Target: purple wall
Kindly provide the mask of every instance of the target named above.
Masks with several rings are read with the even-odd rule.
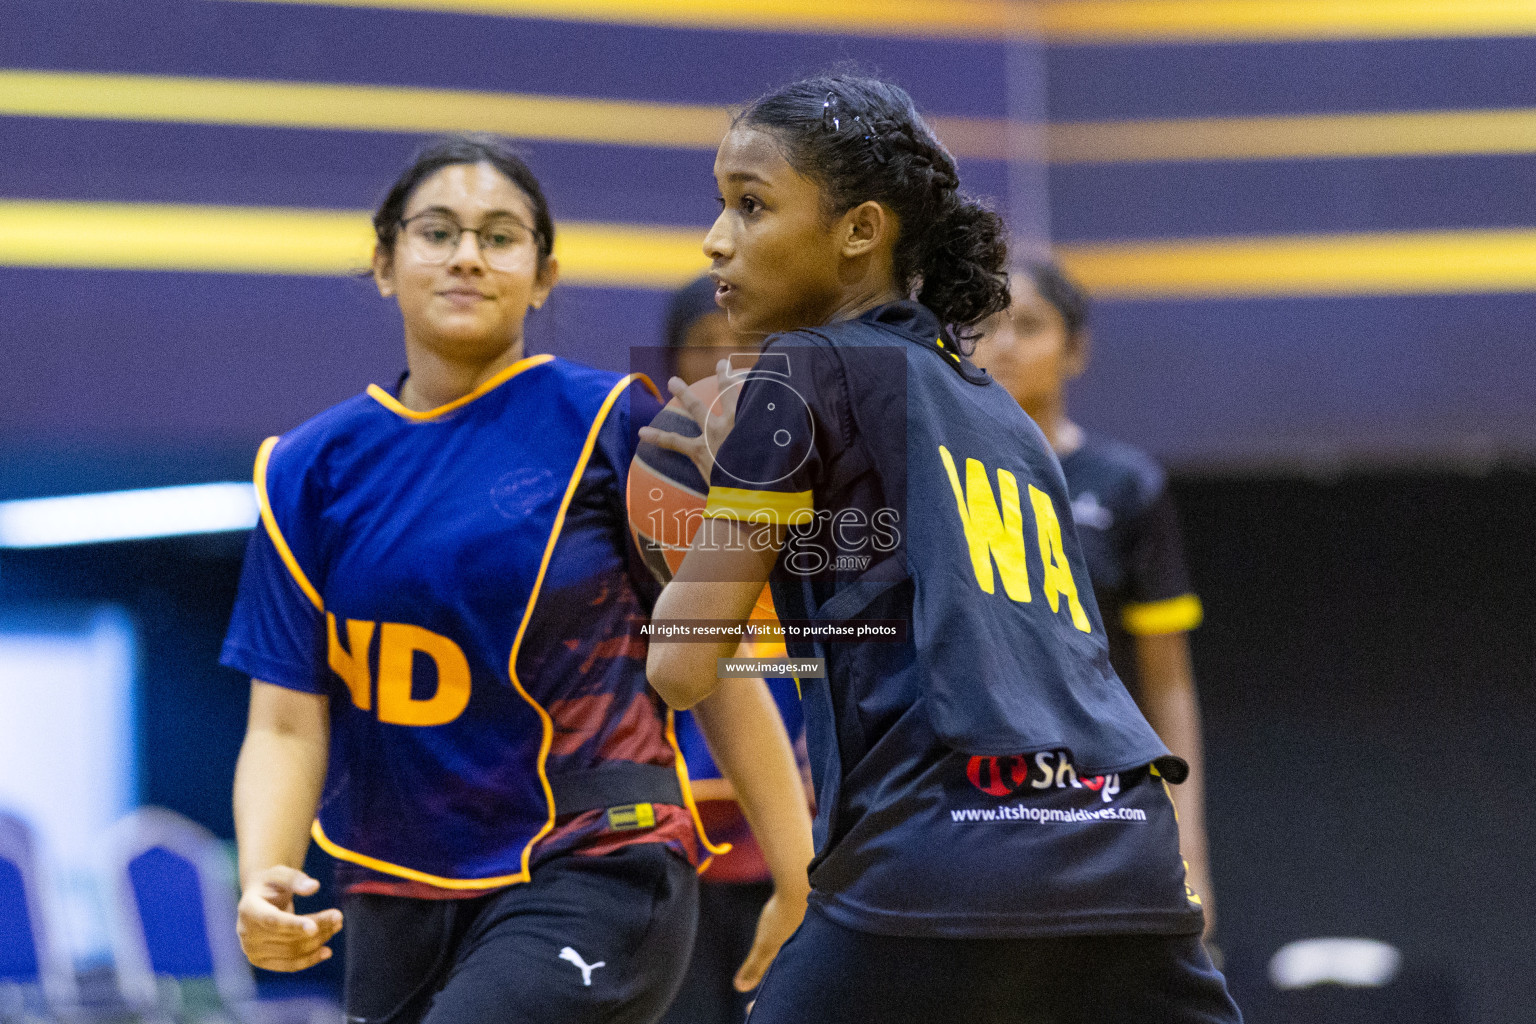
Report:
[[[390,383],[404,366],[397,315],[366,280],[223,274],[63,270],[0,266],[0,347],[9,383],[0,411],[0,494],[39,493],[104,478],[169,482],[179,471],[201,479],[245,462],[261,437],[284,430],[373,382]],[[786,79],[849,61],[907,84],[925,110],[942,115],[1001,117],[1007,114],[1009,63],[1002,42],[838,37],[617,26],[323,6],[143,0],[127,18],[111,0],[19,0],[8,5],[0,41],[0,68],[375,84],[713,104],[739,103]],[[0,116],[0,199],[167,203],[371,209],[423,136],[396,133]],[[711,152],[533,141],[525,147],[559,219],[705,228],[715,213]],[[529,348],[617,369],[628,365],[628,346],[658,344],[663,292],[564,286],[529,322]],[[1005,163],[965,161],[966,186],[1008,208],[1010,180]],[[140,468],[110,472],[101,468],[126,458]],[[1032,50],[1034,78],[1043,78],[1043,54]]]

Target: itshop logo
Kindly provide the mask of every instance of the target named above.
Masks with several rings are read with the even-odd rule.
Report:
[[[1033,755],[991,756],[974,756],[969,759],[966,770],[968,780],[976,788],[994,797],[1003,797],[1023,791],[1071,788],[1096,792],[1108,804],[1121,792],[1120,775],[1080,777],[1065,751],[1044,751]]]

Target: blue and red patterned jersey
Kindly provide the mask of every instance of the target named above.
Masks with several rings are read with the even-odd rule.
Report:
[[[222,662],[261,681],[330,698],[330,765],[313,835],[323,848],[349,865],[344,875],[354,886],[386,883],[418,895],[468,894],[527,880],[533,863],[562,852],[601,853],[635,841],[665,841],[692,860],[699,856],[692,803],[667,711],[644,679],[646,646],[639,629],[656,589],[632,553],[622,486],[642,426],[661,405],[634,381],[543,355],[522,360],[454,403],[416,413],[376,386],[262,446],[255,471],[263,524],[252,536]],[[561,815],[550,783],[614,765],[659,766],[679,774],[682,802],[646,804],[619,819],[601,809]]]

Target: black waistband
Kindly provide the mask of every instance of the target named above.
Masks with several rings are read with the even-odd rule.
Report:
[[[654,803],[684,806],[683,794],[676,770],[672,767],[623,761],[613,761],[589,770],[550,776],[549,781],[554,798],[557,817],[597,809],[645,803]]]

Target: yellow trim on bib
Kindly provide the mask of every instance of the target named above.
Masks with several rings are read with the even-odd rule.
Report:
[[[1203,606],[1195,594],[1185,594],[1174,598],[1152,602],[1124,605],[1122,611],[1122,623],[1127,632],[1138,636],[1167,634],[1191,630],[1199,626],[1203,619]]]
[[[478,879],[456,879],[433,875],[343,848],[326,836],[317,818],[310,831],[317,844],[332,856],[384,873],[448,889],[461,890],[486,889],[530,881],[531,875],[531,849],[553,829],[556,816],[554,800],[545,765],[553,740],[552,716],[525,690],[516,672],[516,660],[569,508],[594,449],[600,431],[620,394],[637,380],[655,395],[655,386],[642,374],[630,374],[613,385],[592,423],[562,499],[547,542],[525,612],[512,644],[508,669],[510,680],[517,692],[540,717],[542,733],[536,771],[549,808],[547,821],[526,844],[520,857],[521,869],[518,873]],[[551,356],[535,356],[518,362],[463,398],[425,414],[388,406],[413,419],[427,419],[462,405],[531,366],[550,360]],[[378,388],[380,394],[396,405],[400,404]]]
[[[261,521],[280,557],[301,590],[317,610],[323,610],[323,599],[303,571],[277,524],[269,502],[266,480],[266,475],[271,453],[279,441],[279,437],[273,436],[263,441],[258,451],[253,474]]]
[[[564,494],[540,564],[525,612],[514,639],[509,657],[508,670],[510,681],[519,694],[537,713],[542,723],[542,734],[536,770],[550,810],[545,824],[526,844],[521,857],[522,871],[515,881],[527,881],[531,876],[531,852],[536,843],[553,830],[556,818],[555,800],[548,778],[546,765],[554,730],[551,716],[524,688],[518,676],[516,664],[521,645],[530,621],[569,508],[595,446],[600,431],[615,403],[628,386],[638,380],[650,385],[649,379],[640,374],[628,374],[613,386],[602,404],[589,430],[579,457]]]
[[[526,872],[490,878],[474,879],[457,879],[434,875],[414,869],[391,863],[343,848],[326,836],[318,819],[311,824],[311,836],[322,849],[333,857],[367,867],[379,872],[451,890],[473,890],[494,888],[528,880]]]
[[[469,404],[524,371],[553,360],[553,355],[543,354],[521,359],[489,378],[471,391],[459,398],[427,411],[411,410],[377,384],[369,384],[367,394],[391,411],[402,417],[416,422],[429,421]]]
[[[669,708],[666,715],[665,732],[667,741],[674,751],[675,759],[674,763],[685,805],[690,814],[701,843],[711,856],[704,857],[696,871],[701,874],[708,870],[714,856],[728,854],[733,848],[730,843],[713,844],[707,835],[698,809],[685,759],[676,737],[675,711]]]

